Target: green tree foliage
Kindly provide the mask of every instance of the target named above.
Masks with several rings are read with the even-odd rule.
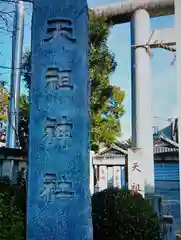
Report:
[[[10,180],[7,176],[0,178],[0,230],[1,228],[0,235],[0,239],[3,240],[11,240],[9,239],[18,240],[24,240],[26,235],[26,215],[25,217],[26,209],[26,192],[25,181],[20,183],[20,179],[17,185],[11,185]]]
[[[102,143],[108,146],[115,142],[117,137],[119,137],[121,132],[120,123],[119,119],[123,115],[124,111],[122,103],[124,99],[124,92],[118,87],[111,85],[109,81],[110,74],[114,72],[116,68],[116,64],[114,54],[111,53],[107,45],[107,42],[110,31],[111,26],[105,23],[104,18],[95,19],[94,14],[90,12],[90,44],[89,65],[91,84],[91,118],[92,122],[91,137],[92,150],[97,150],[101,143]]]
[[[111,53],[107,45],[107,41],[110,31],[111,26],[106,23],[103,18],[95,19],[93,12],[90,12],[89,18],[90,20],[90,28],[89,41],[90,39],[89,65],[91,85],[91,122],[92,126],[91,131],[91,146],[92,150],[98,150],[101,143],[108,146],[116,141],[116,138],[120,136],[121,132],[120,123],[119,119],[123,115],[124,111],[123,107],[124,93],[119,87],[111,85],[109,81],[109,76],[115,71],[116,65],[114,54]],[[30,88],[31,78],[31,54],[27,51],[24,56],[23,73],[24,80],[27,87]]]
[[[133,194],[133,192],[123,189],[111,188],[105,190],[101,192],[95,193],[92,198],[92,211],[94,240],[98,240],[102,239],[107,240],[132,240],[130,239],[139,240],[161,240],[160,231],[160,224],[159,220],[152,207],[149,201],[145,199],[139,194]]]
[[[127,150],[132,147],[132,139],[130,138],[120,143],[117,142],[116,145],[124,149],[125,150]]]
[[[7,116],[8,100],[8,92],[5,86],[6,83],[2,81],[0,81],[0,121],[5,120],[7,120]]]
[[[18,134],[21,147],[26,150],[27,149],[27,145],[28,137],[27,139],[28,131],[28,126],[29,108],[29,101],[28,97],[24,94],[23,93],[20,97],[20,103],[19,122],[19,132]],[[8,105],[9,99],[8,92],[6,84],[6,82],[2,81],[0,81],[0,122],[7,121],[8,117]]]
[[[29,99],[27,95],[23,94],[20,96],[20,110],[23,111],[26,116],[29,117]]]
[[[23,75],[23,79],[26,87],[27,87],[28,91],[30,89],[31,77],[31,55],[29,51],[30,50],[26,50],[23,56],[23,62],[22,66],[23,72],[22,70]]]
[[[19,142],[22,149],[26,151],[28,147],[28,127],[29,111],[29,100],[27,96],[26,95],[22,95],[20,98],[20,104],[19,121],[19,133],[18,131]]]

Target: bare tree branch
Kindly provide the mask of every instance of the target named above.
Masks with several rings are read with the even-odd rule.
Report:
[[[0,0],[0,35],[1,39],[3,39],[5,35],[6,36],[10,39],[12,38],[15,31],[15,29],[13,29],[13,24],[15,13],[15,6],[18,1],[19,3],[19,0]],[[29,16],[31,15],[32,9],[32,3],[28,2],[23,5],[25,5],[24,9]],[[3,71],[1,71],[2,70],[4,69],[11,70],[11,67],[7,66],[5,66],[2,64],[0,64],[0,75],[2,76],[3,75]],[[0,49],[3,49],[3,46],[4,42],[5,41],[1,40],[0,45],[2,48]],[[3,55],[2,52],[4,50],[0,50],[0,55]]]
[[[12,31],[12,24],[14,13],[14,7],[9,5],[9,4],[0,3],[0,33],[3,32],[4,34],[9,33],[13,32]]]

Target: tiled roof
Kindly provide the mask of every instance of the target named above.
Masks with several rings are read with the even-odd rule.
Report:
[[[178,152],[178,148],[165,147],[161,146],[154,146],[153,150],[154,154],[166,153],[177,152]]]
[[[163,134],[159,136],[154,142],[153,150],[154,154],[169,153],[178,153],[179,147],[178,143],[175,142],[164,135]],[[117,157],[126,156],[128,155],[128,152],[120,147],[116,146],[117,145],[113,145],[109,148],[104,148],[100,149],[99,153],[95,154],[96,158],[113,158]]]
[[[109,151],[103,154],[96,155],[97,158],[101,157],[100,158],[104,157],[111,158],[122,156],[125,156],[125,154],[118,153],[113,151]]]
[[[171,145],[177,148],[179,147],[179,144],[172,140],[168,138],[163,135],[161,135],[160,138],[164,141],[165,141]]]
[[[127,155],[127,151],[121,148],[114,145],[113,145],[109,148],[104,148],[100,150],[98,154],[96,154],[96,156],[97,158],[102,157],[116,157],[123,156]]]
[[[161,135],[156,141],[155,139],[154,145],[154,149],[153,147],[154,154],[166,153],[177,152],[178,152],[179,148],[179,147],[178,143],[177,143],[163,135]],[[162,145],[163,141],[165,144],[165,146]]]

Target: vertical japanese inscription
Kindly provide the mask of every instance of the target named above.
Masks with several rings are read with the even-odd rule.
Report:
[[[72,131],[73,125],[71,121],[70,122],[66,116],[63,116],[60,120],[53,118],[47,117],[45,124],[44,131],[44,138],[43,138],[46,142],[48,144],[53,144],[55,140],[56,141],[57,141],[59,146],[64,149],[68,147],[69,143],[69,139],[70,141],[72,137]]]
[[[57,68],[48,68],[46,72],[45,79],[46,83],[45,87],[48,89],[55,91],[55,90],[64,89],[71,89],[73,88],[71,75],[71,71],[70,69],[61,71]]]
[[[139,164],[136,162],[134,162],[132,167],[132,171],[136,171],[135,170],[139,172],[141,172],[141,170],[139,168]]]
[[[44,177],[43,188],[43,189],[40,194],[40,197],[44,199],[47,202],[52,202],[56,199],[64,199],[73,198],[75,194],[75,193],[73,190],[73,185],[71,181],[68,181],[64,175],[59,178],[57,176],[55,173],[46,173]]]
[[[140,185],[135,183],[133,183],[131,189],[133,192],[138,193],[142,191],[140,188]]]
[[[115,173],[116,174],[115,181],[115,186],[119,188],[120,187],[119,184],[120,178],[119,180],[120,176],[119,177],[120,173],[119,169],[118,168]]]
[[[56,186],[57,179],[56,174],[50,174],[46,173],[44,177],[43,190],[40,195],[40,197],[44,198],[46,200],[44,201],[50,202],[54,200],[54,198]]]
[[[52,39],[58,37],[56,36],[61,36],[73,42],[76,42],[76,40],[74,36],[74,32],[72,24],[72,21],[68,19],[52,19],[47,21],[46,30],[46,37],[44,39],[45,42],[50,42]]]

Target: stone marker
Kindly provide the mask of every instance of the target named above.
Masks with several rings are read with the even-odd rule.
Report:
[[[122,173],[122,167],[120,166],[113,166],[113,186],[116,188],[121,188],[122,186],[121,180],[122,176],[121,177]]]
[[[107,189],[108,185],[108,180],[107,176],[108,178],[107,171],[107,166],[102,165],[100,166],[99,167],[99,171],[98,169],[99,173],[99,179],[98,183],[99,187],[99,191],[104,191],[102,190]]]
[[[145,158],[144,157],[142,149],[136,148],[132,148],[128,149],[128,186],[129,190],[131,190],[137,193],[140,193],[144,198],[145,194],[145,188],[143,170],[143,163],[140,161]]]
[[[89,130],[90,126],[89,103],[89,85],[88,62],[88,10],[86,0],[34,0],[34,4],[32,26],[32,74],[31,97],[30,120],[29,157],[28,188],[27,219],[27,240],[92,240],[92,232],[91,211],[89,187]]]

